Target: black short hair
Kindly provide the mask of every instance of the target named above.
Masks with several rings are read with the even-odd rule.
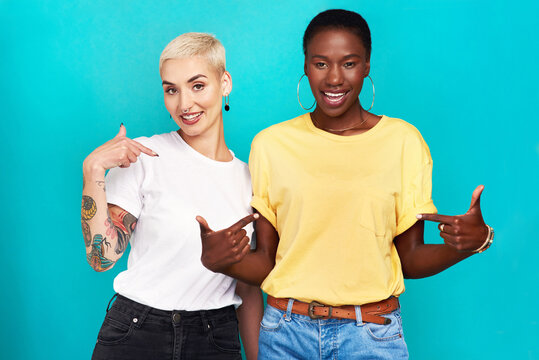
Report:
[[[367,23],[362,16],[355,12],[341,9],[331,9],[320,13],[313,18],[305,31],[303,39],[303,51],[306,56],[308,44],[317,33],[323,30],[330,29],[344,29],[349,31],[358,36],[361,40],[367,52],[367,57],[370,57],[371,51],[371,34]]]

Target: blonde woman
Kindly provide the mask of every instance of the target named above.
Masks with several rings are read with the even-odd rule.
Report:
[[[224,228],[235,224],[240,243],[244,245],[252,231],[251,186],[248,167],[227,148],[223,132],[222,103],[232,90],[232,79],[225,66],[225,49],[214,36],[202,33],[185,33],[169,43],[161,54],[160,67],[165,106],[180,130],[133,140],[126,136],[126,129],[122,124],[117,135],[88,155],[83,164],[84,181],[81,218],[88,262],[97,272],[111,269],[131,243],[127,269],[114,279],[115,301],[109,306],[94,349],[93,359],[241,359],[238,332],[238,316],[247,358],[256,358],[259,323],[262,315],[262,300],[259,288],[236,282],[230,277],[207,270],[201,263],[201,246],[196,216],[201,213],[214,225]]]

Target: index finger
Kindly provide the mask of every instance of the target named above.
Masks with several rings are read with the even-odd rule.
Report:
[[[454,216],[450,216],[438,214],[420,214],[416,215],[416,218],[420,220],[432,221],[442,223],[452,223]]]
[[[240,230],[247,225],[259,218],[259,214],[258,213],[254,213],[247,216],[241,219],[230,227],[229,228],[230,231],[236,232]]]
[[[130,139],[133,144],[142,152],[150,156],[159,156],[157,153],[141,144],[139,142]]]

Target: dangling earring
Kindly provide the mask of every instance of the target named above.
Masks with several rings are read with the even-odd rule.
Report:
[[[307,111],[313,108],[316,104],[316,98],[312,106],[308,108],[305,108],[302,104],[300,100],[299,90],[301,81],[302,81],[303,77],[307,76],[305,75],[307,74],[303,74],[300,78],[298,82],[297,89],[297,95],[298,101],[300,105],[303,109]]]
[[[224,109],[225,111],[229,111],[230,110],[229,101],[229,95],[226,95],[224,96],[225,100],[225,104]]]
[[[373,108],[375,96],[375,89],[373,81],[371,77],[369,76],[371,75],[367,75],[367,76],[370,80],[372,85],[373,96],[372,100],[371,105],[366,111],[369,111]]]

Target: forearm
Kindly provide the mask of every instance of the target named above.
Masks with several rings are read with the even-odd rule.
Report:
[[[221,272],[225,274],[251,285],[259,287],[260,285],[272,270],[275,264],[274,256],[263,251],[255,250],[246,255],[242,260],[230,266]]]
[[[457,263],[473,255],[473,252],[460,252],[453,247],[445,244],[423,244],[415,247],[413,251],[407,254],[406,258],[401,258],[404,277],[414,279],[428,277],[439,273]]]
[[[113,224],[108,208],[105,190],[104,170],[94,169],[85,164],[83,167],[83,186],[81,212],[81,223],[85,243],[87,259],[92,268],[97,271],[104,271],[110,269],[121,256],[124,250],[120,251],[122,247],[118,240],[119,238],[118,233]]]
[[[239,323],[239,329],[247,360],[257,359],[258,349],[258,342],[260,323],[263,316],[263,300],[261,291],[259,287],[248,285],[242,282],[238,281],[237,285],[236,292],[242,299],[242,305],[236,309]]]

